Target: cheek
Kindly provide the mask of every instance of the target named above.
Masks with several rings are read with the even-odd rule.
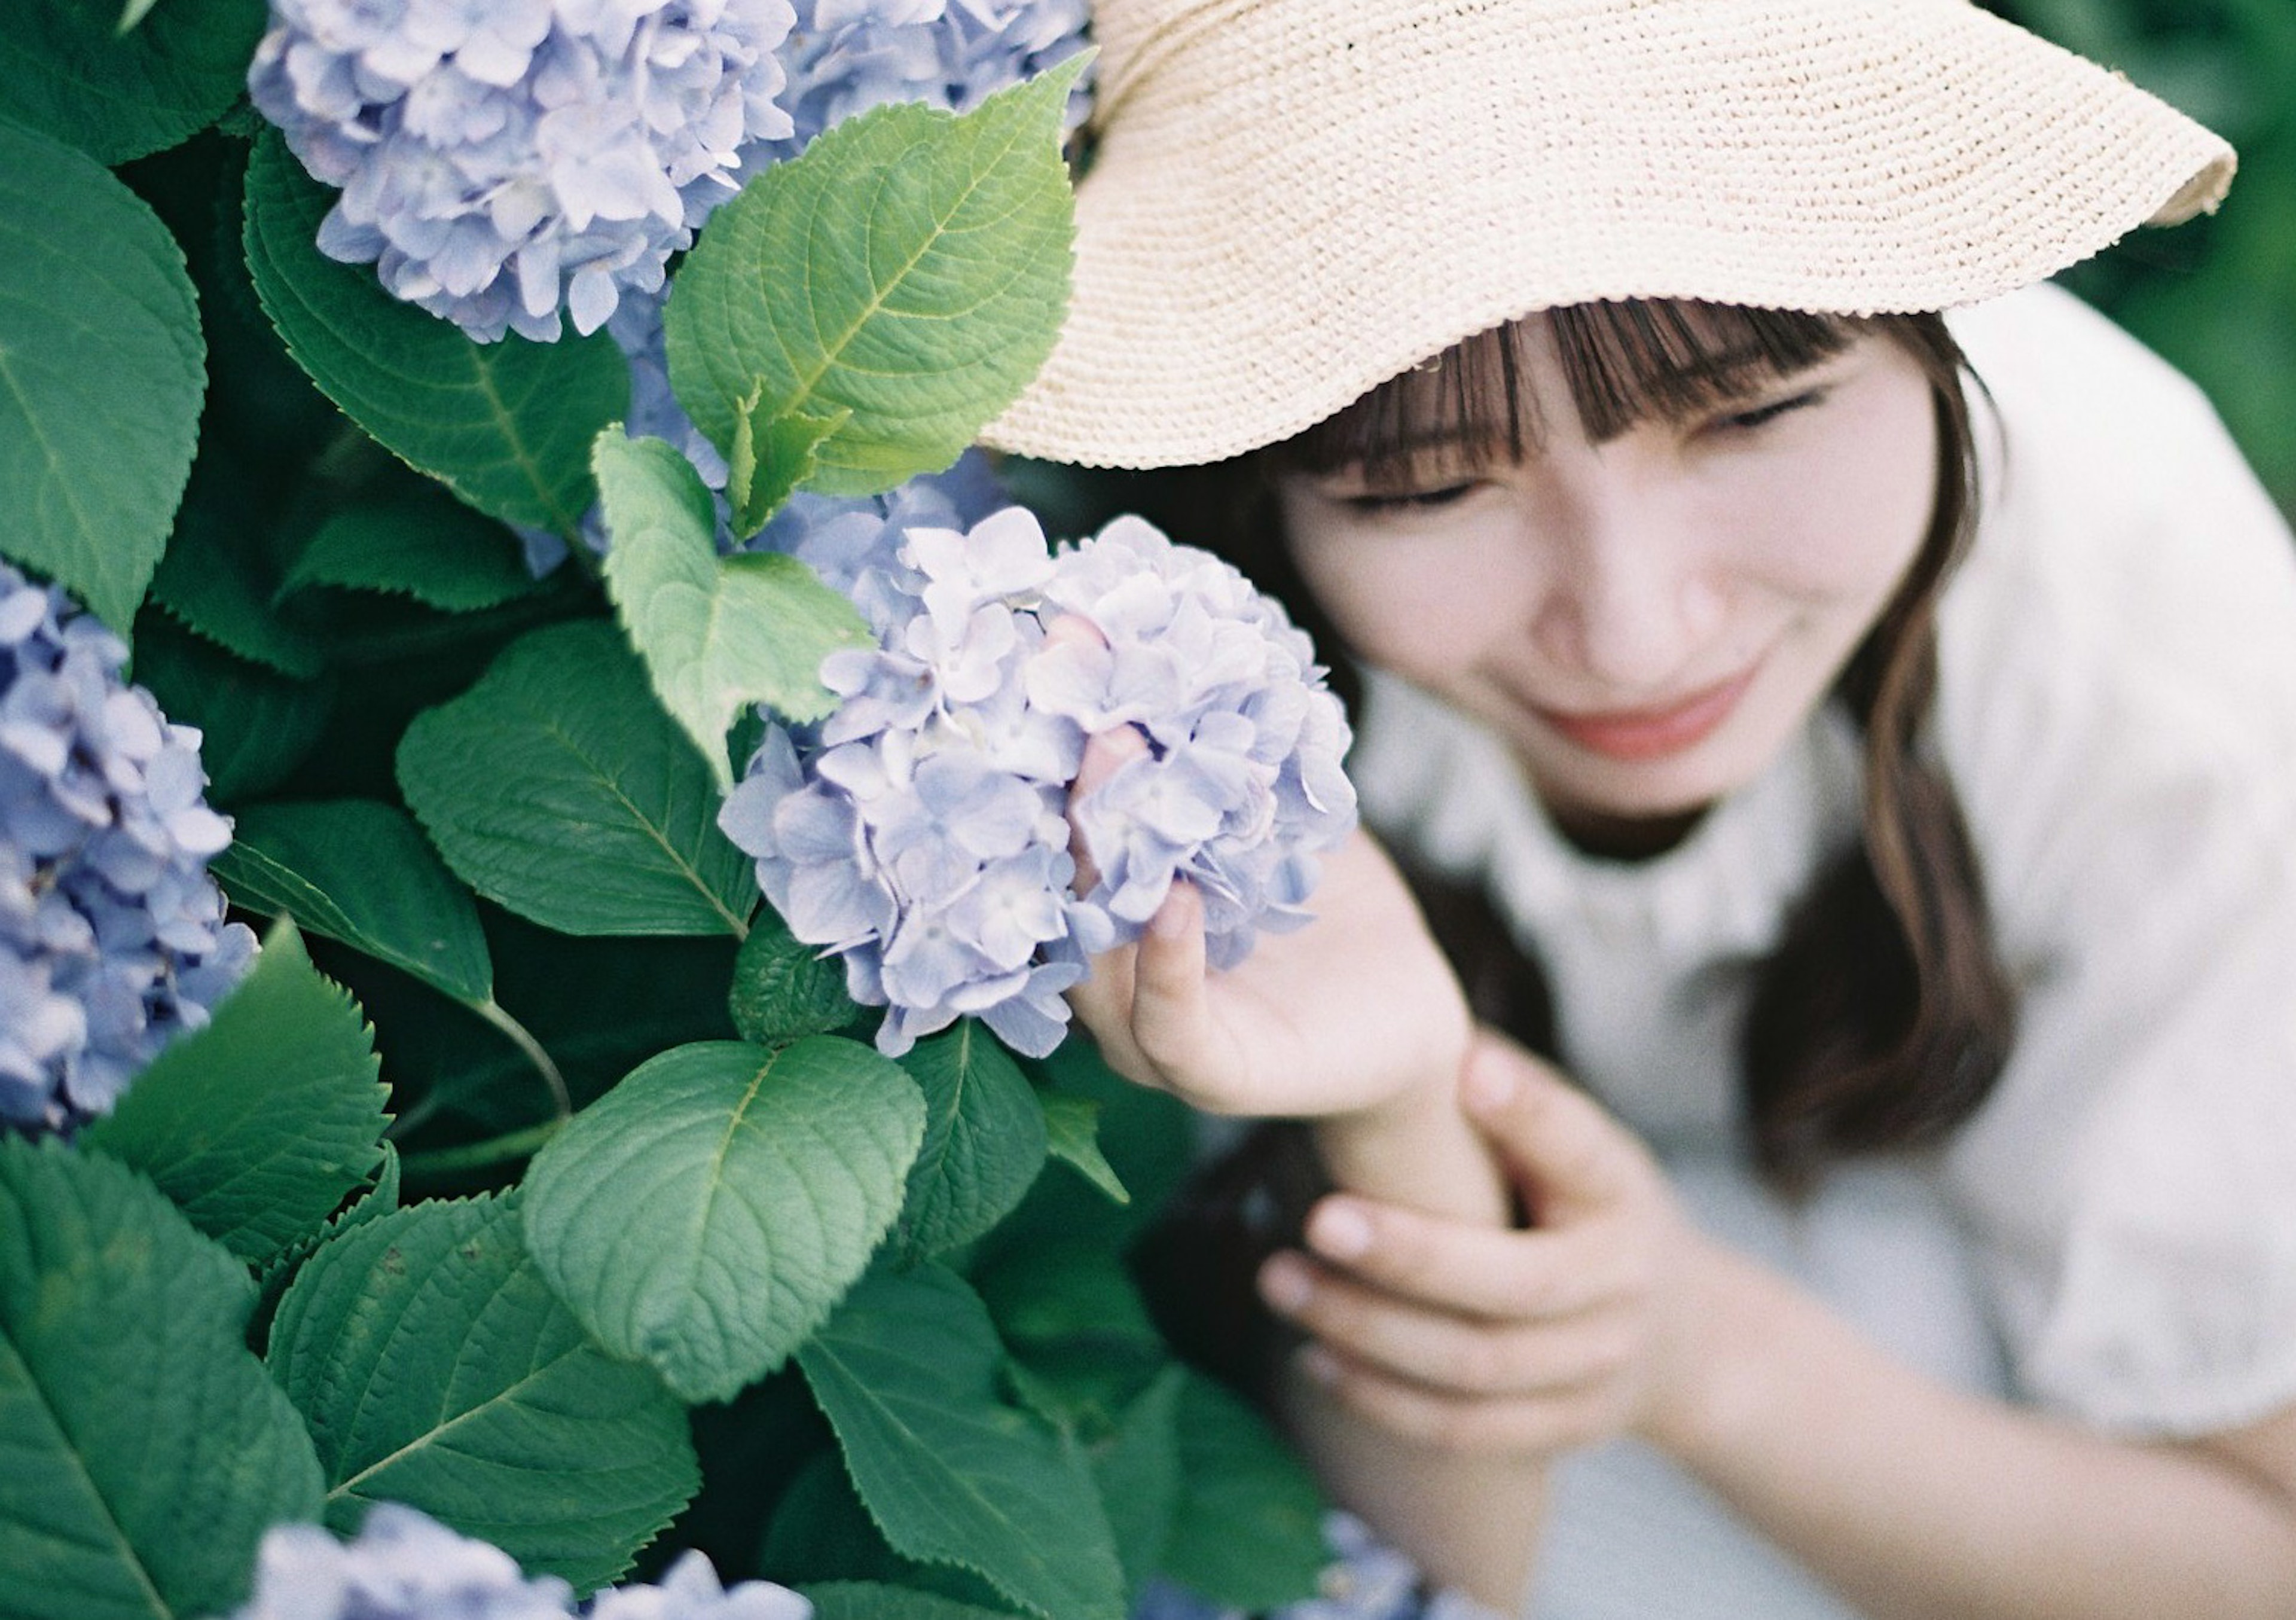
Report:
[[[1503,631],[1503,617],[1472,547],[1399,542],[1391,536],[1361,540],[1309,540],[1293,544],[1294,566],[1328,618],[1359,658],[1398,674],[1424,680],[1465,668],[1476,650]]]

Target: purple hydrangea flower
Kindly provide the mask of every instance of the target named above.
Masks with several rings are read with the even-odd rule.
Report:
[[[244,925],[225,924],[223,900],[205,867],[230,841],[230,824],[206,806],[197,730],[168,722],[147,691],[121,683],[126,646],[56,588],[37,586],[0,562],[0,1128],[62,1132],[109,1110],[130,1081],[175,1034],[202,1026],[252,958],[256,941]]]
[[[1063,991],[1082,978],[1088,956],[1138,935],[1178,876],[1203,892],[1210,959],[1229,967],[1247,955],[1259,928],[1297,926],[1316,876],[1316,852],[1341,840],[1355,824],[1355,794],[1340,766],[1349,730],[1304,636],[1231,566],[1128,518],[1055,557],[1032,514],[1010,506],[963,530],[902,521],[899,497],[886,514],[797,513],[767,530],[857,604],[877,645],[831,654],[820,671],[840,706],[817,727],[773,726],[720,817],[728,835],[757,859],[760,887],[799,939],[841,954],[854,999],[889,1009],[877,1042],[890,1056],[965,1015],[976,1015],[1015,1050],[1041,1057],[1065,1034]],[[1066,807],[1088,734],[1136,724],[1149,745],[1077,805],[1077,821],[1102,877],[1089,895],[1076,896]],[[1097,636],[1051,637],[1050,625],[1075,614]]]
[[[385,1501],[371,1508],[356,1539],[345,1543],[316,1525],[281,1525],[267,1532],[260,1547],[252,1595],[230,1620],[565,1620],[579,1615],[593,1620],[808,1620],[813,1608],[803,1596],[768,1582],[748,1582],[724,1589],[704,1555],[688,1551],[669,1567],[660,1585],[634,1584],[604,1591],[578,1608],[568,1583],[555,1576],[528,1578],[508,1554],[488,1543],[461,1535],[412,1508]]]
[[[373,262],[388,289],[488,341],[512,331],[544,341],[560,335],[562,307],[586,334],[606,322],[626,292],[659,293],[668,258],[740,184],[742,149],[791,134],[791,119],[775,101],[784,82],[779,50],[796,19],[789,0],[272,0],[272,22],[250,68],[250,95],[313,175],[342,192],[319,228],[320,249],[344,262]]]

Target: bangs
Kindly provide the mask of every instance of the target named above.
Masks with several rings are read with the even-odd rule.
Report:
[[[1674,422],[1741,399],[1843,351],[1860,325],[1846,317],[1683,300],[1633,300],[1570,305],[1546,312],[1578,422],[1591,443],[1606,443],[1645,421]],[[1546,441],[1538,400],[1523,382],[1538,317],[1531,317],[1474,334],[1432,359],[1392,378],[1330,418],[1267,452],[1286,470],[1321,473],[1357,467],[1370,479],[1406,475],[1415,458],[1437,448],[1456,448],[1477,459],[1523,459]]]

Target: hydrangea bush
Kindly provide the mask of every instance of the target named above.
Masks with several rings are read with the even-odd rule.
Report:
[[[1129,526],[1057,555],[964,448],[1043,363],[1066,298],[1072,207],[1062,145],[1088,86],[1077,0],[167,0],[154,8],[49,7],[6,59],[29,93],[0,122],[0,1572],[7,1620],[797,1619],[1123,1620],[1151,1589],[1254,1613],[1311,1594],[1327,1562],[1315,1487],[1258,1412],[1174,1357],[1123,1259],[1190,1161],[1177,1104],[1119,1082],[1065,1022],[1058,989],[1182,876],[1205,892],[1223,960],[1298,915],[1314,845],[1346,822],[1339,720],[1296,633],[1229,572]],[[760,786],[793,761],[807,784],[882,782],[865,849],[900,885],[743,851],[718,823],[818,836],[835,803]],[[1065,800],[1087,732],[1134,724],[1148,745],[1083,809],[1103,881],[1073,893]],[[833,912],[858,972],[812,943]]]

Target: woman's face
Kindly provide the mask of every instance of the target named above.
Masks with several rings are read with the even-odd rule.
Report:
[[[1549,810],[1566,826],[1676,819],[1746,784],[1764,769],[1818,704],[1910,565],[1931,520],[1938,448],[1931,387],[1918,362],[1895,341],[1869,333],[1817,365],[1682,422],[1647,421],[1598,446],[1579,430],[1549,326],[1540,321],[1520,372],[1547,428],[1544,443],[1520,460],[1479,460],[1457,447],[1431,447],[1402,473],[1374,485],[1357,469],[1285,475],[1277,487],[1296,566],[1332,621],[1363,658],[1456,703],[1512,743]]]

